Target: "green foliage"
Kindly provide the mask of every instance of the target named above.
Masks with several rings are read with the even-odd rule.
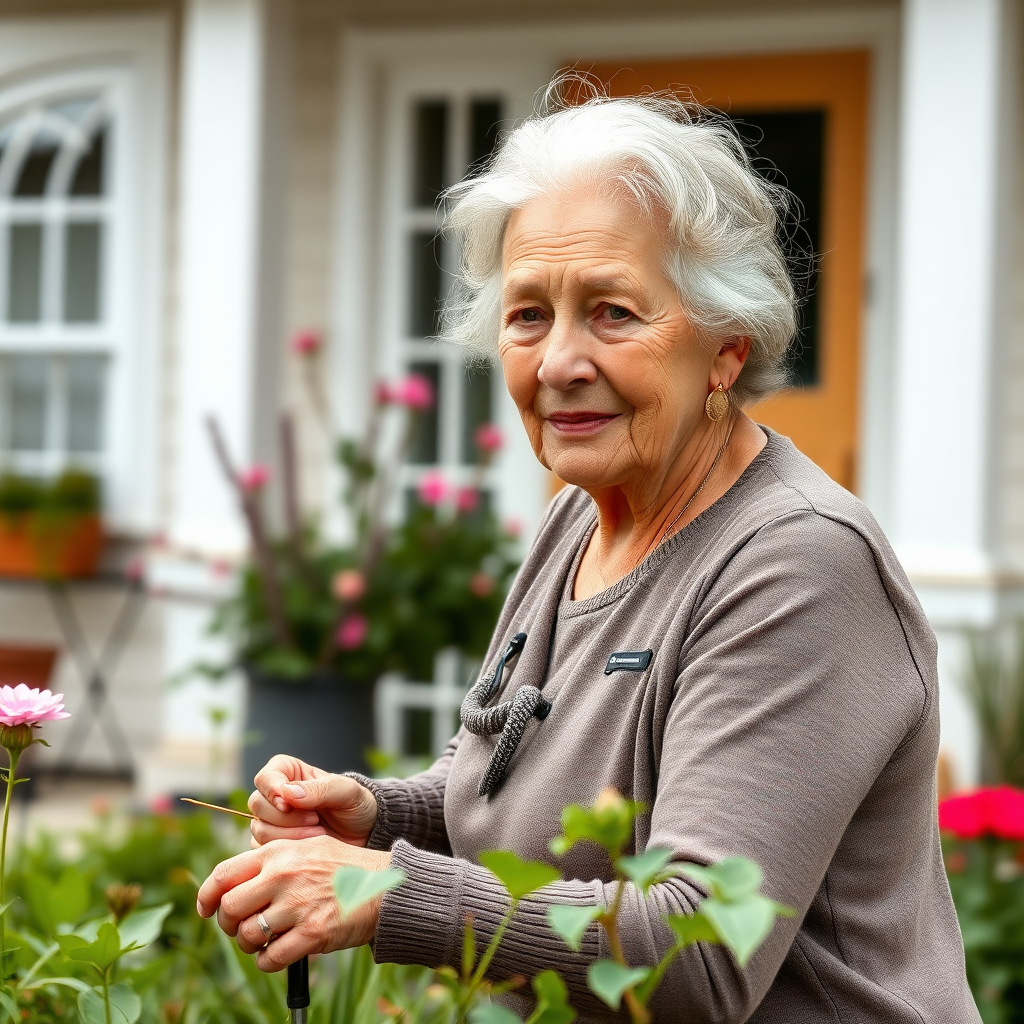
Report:
[[[549,906],[547,914],[549,925],[571,949],[578,952],[581,946],[582,937],[589,925],[600,916],[604,908],[597,906],[559,905]]]
[[[48,483],[33,477],[10,473],[0,476],[0,514],[9,517],[16,517],[32,513],[44,513],[51,517],[94,514],[99,512],[101,505],[100,485],[94,475],[78,470],[68,469]]]
[[[550,849],[557,856],[562,856],[578,842],[588,841],[604,848],[613,860],[617,858],[632,840],[634,818],[645,809],[642,805],[625,799],[613,791],[604,791],[592,807],[570,805],[564,808],[561,817],[562,833],[550,842]]]
[[[517,901],[529,894],[561,878],[561,873],[551,865],[538,861],[524,861],[511,851],[487,851],[479,855],[480,863],[498,877],[513,901]]]
[[[647,979],[651,972],[651,968],[632,968],[612,960],[599,960],[588,967],[588,984],[591,990],[609,1006],[616,1010],[620,1007],[623,996],[627,989],[634,989]]]
[[[334,889],[343,917],[348,917],[365,904],[402,884],[406,877],[405,872],[396,868],[389,868],[381,870],[371,870],[352,865],[338,867],[333,879]]]
[[[967,841],[945,837],[943,843],[948,879],[956,908],[964,943],[968,981],[985,1024],[1024,1024],[1024,843],[1006,841],[988,837]]]

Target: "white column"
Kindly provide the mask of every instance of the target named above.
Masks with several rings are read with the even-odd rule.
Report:
[[[246,538],[234,498],[214,459],[204,421],[211,412],[218,418],[233,456],[242,466],[258,461],[271,463],[280,397],[281,301],[286,175],[289,26],[287,0],[187,0],[184,11],[181,77],[180,194],[177,343],[173,361],[175,377],[169,494],[171,551],[154,560],[150,570],[154,586],[222,597],[225,583],[202,566],[173,555],[182,546],[213,554],[245,550]],[[195,677],[165,690],[161,744],[141,767],[139,787],[142,794],[230,787],[243,728],[244,688],[238,677],[213,686]],[[171,677],[201,659],[219,661],[231,653],[204,636],[213,606],[167,600],[165,674]],[[219,734],[211,725],[210,708],[220,708],[230,717]]]
[[[277,359],[281,347],[279,273],[286,145],[285,118],[287,35],[282,6],[272,0],[187,0],[184,19],[181,100],[179,323],[176,363],[171,539],[204,549],[239,548],[244,542],[239,519],[212,455],[203,420],[209,413],[217,415],[234,456],[242,463],[269,459],[278,401]]]
[[[962,627],[993,625],[998,618],[1000,570],[994,533],[997,482],[995,472],[1000,416],[999,361],[1005,326],[1007,253],[1014,222],[1008,198],[1010,148],[1006,127],[1012,123],[1012,0],[904,0],[903,11],[898,289],[892,449],[891,537],[938,634],[944,745],[953,753],[962,783],[975,777],[977,742],[974,724],[958,685],[963,661]]]

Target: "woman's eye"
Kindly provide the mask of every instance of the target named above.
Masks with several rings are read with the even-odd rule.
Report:
[[[541,317],[539,310],[535,309],[527,309],[519,311],[517,317],[521,322],[532,323],[540,321]]]
[[[616,305],[609,305],[606,309],[608,318],[615,321],[620,321],[630,319],[633,315],[630,310],[625,307]]]

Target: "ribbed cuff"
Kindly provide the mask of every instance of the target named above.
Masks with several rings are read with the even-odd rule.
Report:
[[[372,779],[356,772],[346,772],[345,775],[352,778],[371,792],[376,800],[377,814],[375,825],[367,839],[366,848],[376,850],[389,850],[398,837],[393,828],[390,807],[391,803],[400,804],[400,799],[390,801],[381,780]]]

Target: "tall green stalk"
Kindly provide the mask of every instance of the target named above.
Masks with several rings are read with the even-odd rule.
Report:
[[[0,840],[0,985],[6,984],[6,942],[5,927],[6,905],[6,856],[10,811],[13,790],[16,780],[17,767],[22,751],[12,746],[8,750],[10,762],[7,778],[2,833]]]

